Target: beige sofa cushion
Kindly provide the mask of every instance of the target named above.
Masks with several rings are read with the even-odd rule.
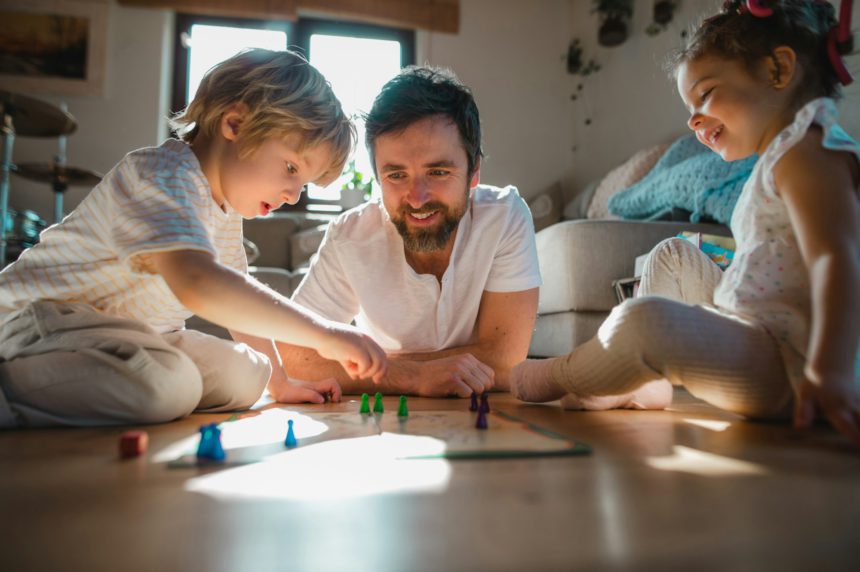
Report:
[[[653,167],[669,146],[669,144],[661,144],[638,152],[623,164],[609,172],[599,183],[587,210],[587,219],[619,219],[608,211],[608,201],[615,194],[641,180]]]

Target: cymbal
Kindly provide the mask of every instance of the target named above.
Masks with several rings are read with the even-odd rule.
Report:
[[[73,116],[52,104],[26,96],[5,91],[0,91],[0,119],[4,115],[11,116],[15,134],[20,136],[51,137],[70,134],[76,130],[77,124]]]
[[[99,183],[104,176],[100,173],[85,169],[48,163],[24,163],[11,166],[13,173],[27,179],[38,182],[51,183],[63,183],[69,186],[93,186]]]

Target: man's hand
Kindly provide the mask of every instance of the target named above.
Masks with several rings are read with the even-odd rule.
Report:
[[[379,383],[387,373],[388,364],[386,354],[371,338],[352,326],[329,321],[324,341],[316,348],[320,356],[326,359],[337,361],[353,380],[364,379],[372,379],[374,383]]]
[[[444,397],[455,396],[463,398],[468,397],[474,392],[479,394],[492,388],[495,382],[493,369],[480,361],[470,353],[454,355],[417,363],[417,374],[413,388],[417,395],[427,397]]]
[[[856,386],[853,371],[845,375],[826,378],[820,383],[813,383],[807,379],[802,383],[795,403],[794,418],[794,425],[798,428],[809,428],[816,417],[816,405],[836,430],[843,434],[857,446],[860,446],[860,392]]]
[[[268,385],[269,392],[275,400],[281,403],[311,403],[320,404],[325,403],[327,397],[333,402],[341,402],[342,394],[340,385],[332,378],[316,381],[308,381],[290,378],[285,373],[283,369],[277,368],[273,372]]]

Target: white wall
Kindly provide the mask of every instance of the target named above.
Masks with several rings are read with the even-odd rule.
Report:
[[[126,8],[112,3],[110,7],[106,80],[104,95],[99,97],[57,97],[33,94],[40,99],[57,103],[64,100],[78,123],[78,130],[67,138],[67,163],[72,166],[106,172],[128,152],[137,148],[157,144],[167,136],[166,118],[172,61],[173,18],[167,11]],[[13,175],[10,179],[10,204],[13,208],[34,210],[49,223],[53,222],[53,194],[49,184],[36,184]],[[57,138],[48,139],[16,137],[12,158],[16,162],[50,162],[57,151]],[[66,194],[65,203],[67,212],[79,203],[91,189],[73,186]]]
[[[673,84],[662,70],[662,63],[667,54],[681,45],[681,31],[698,22],[701,17],[715,12],[723,0],[681,0],[679,10],[674,21],[667,30],[654,37],[647,36],[644,31],[651,19],[652,0],[635,0],[630,38],[619,47],[604,48],[597,45],[598,16],[590,14],[591,0],[570,0],[571,21],[570,34],[583,42],[586,58],[594,58],[603,66],[600,71],[581,80],[584,96],[571,104],[570,127],[573,143],[577,150],[571,153],[569,179],[579,188],[621,163],[638,150],[650,145],[669,141],[686,131],[687,114]],[[845,96],[840,105],[841,123],[855,138],[860,134],[860,57],[851,57],[848,66],[857,79],[845,92]],[[856,31],[860,24],[860,10],[855,10],[852,28]],[[591,118],[591,125],[585,126],[586,118]]]
[[[473,90],[481,114],[485,159],[482,169],[482,182],[497,185],[515,184],[525,196],[536,194],[564,176],[569,167],[571,138],[569,126],[568,92],[570,80],[562,60],[569,38],[570,0],[461,0],[460,33],[456,35],[437,33],[421,33],[417,35],[416,62],[449,67]]]
[[[635,13],[630,40],[615,49],[597,47],[597,17],[591,13],[591,0],[461,0],[461,31],[457,35],[421,32],[417,33],[417,62],[451,67],[474,92],[481,111],[486,157],[481,180],[495,185],[516,184],[525,196],[532,196],[559,180],[566,180],[574,190],[617,165],[642,147],[669,140],[685,131],[686,114],[674,89],[660,65],[666,54],[680,43],[680,32],[704,13],[710,13],[721,0],[681,0],[681,10],[667,32],[649,38],[644,31],[651,17],[652,0],[635,0]],[[168,11],[126,8],[111,3],[105,96],[65,98],[80,127],[68,140],[68,164],[106,172],[128,151],[160,142],[167,134],[165,121],[172,68],[173,19]],[[34,210],[51,223],[53,209],[50,185],[38,185],[13,176],[10,205]],[[563,57],[570,39],[578,36],[585,46],[585,57],[597,59],[604,68],[587,78],[567,74]],[[852,57],[848,66],[859,79],[847,91],[841,109],[846,130],[860,137],[860,57]],[[50,162],[56,151],[56,141],[20,137],[15,142],[14,161]],[[67,210],[75,206],[89,190],[75,187],[67,193]],[[577,102],[569,99],[581,82],[585,88]],[[853,29],[860,29],[860,10],[855,10]],[[37,95],[57,103],[59,98]]]

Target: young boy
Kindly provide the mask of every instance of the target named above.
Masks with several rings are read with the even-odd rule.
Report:
[[[351,376],[380,378],[386,373],[386,356],[374,342],[351,327],[330,322],[296,305],[249,277],[242,242],[242,218],[262,216],[286,202],[295,204],[308,181],[326,185],[339,175],[356,135],[324,77],[296,53],[249,50],[227,60],[208,71],[193,102],[173,122],[183,140],[168,140],[158,148],[145,148],[128,154],[68,217],[42,234],[41,242],[0,273],[0,427],[121,424],[165,422],[198,411],[213,412],[247,408],[258,399],[265,385],[279,402],[323,401],[326,393],[339,400],[340,388],[333,380],[310,384],[286,378],[272,340],[307,346],[340,363]],[[230,330],[235,342],[184,329],[184,321],[194,313]]]

